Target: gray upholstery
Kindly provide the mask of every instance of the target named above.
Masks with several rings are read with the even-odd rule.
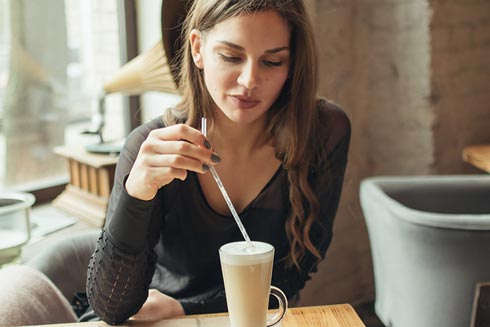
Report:
[[[84,292],[86,284],[88,263],[93,252],[100,232],[99,230],[91,230],[63,238],[41,249],[39,253],[27,261],[25,265],[35,268],[45,274],[59,289],[68,301],[72,301],[74,292],[80,291]]]
[[[490,280],[490,175],[466,175],[461,176],[389,177],[367,178],[361,184],[360,193],[361,203],[368,229],[374,268],[376,299],[375,309],[377,314],[386,326],[407,327],[433,327],[437,326],[452,327],[469,326],[475,285],[479,282]]]
[[[76,322],[76,317],[69,303],[65,298],[47,277],[35,269],[22,265],[14,266],[6,266],[0,269],[0,326],[16,326],[37,325]]]

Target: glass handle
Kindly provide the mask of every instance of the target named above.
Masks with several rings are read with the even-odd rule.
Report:
[[[277,298],[277,299],[279,303],[279,310],[271,319],[267,320],[267,327],[270,327],[275,325],[280,322],[283,318],[286,312],[288,306],[288,302],[287,298],[283,292],[278,288],[274,286],[271,286],[271,290],[270,294]]]

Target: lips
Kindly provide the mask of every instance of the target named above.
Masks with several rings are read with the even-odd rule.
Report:
[[[250,109],[258,105],[261,101],[255,98],[247,96],[237,95],[231,95],[230,97],[237,107],[241,109]]]

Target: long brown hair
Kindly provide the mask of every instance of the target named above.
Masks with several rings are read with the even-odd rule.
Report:
[[[232,17],[267,10],[275,10],[286,20],[291,31],[290,47],[291,55],[290,74],[279,97],[267,113],[268,129],[276,150],[276,156],[287,171],[290,187],[289,192],[291,207],[291,214],[285,226],[291,249],[288,259],[289,266],[295,265],[299,270],[299,263],[307,250],[320,260],[320,254],[310,240],[310,229],[316,218],[319,211],[318,201],[308,181],[308,173],[311,167],[325,159],[322,146],[315,145],[322,138],[318,111],[316,107],[316,93],[318,81],[318,64],[315,41],[303,0],[194,0],[183,27],[183,46],[180,53],[180,79],[179,87],[182,100],[176,107],[168,110],[163,120],[169,125],[181,120],[194,127],[199,127],[201,116],[213,117],[211,97],[206,87],[202,73],[195,65],[192,58],[190,44],[188,37],[192,29],[206,31],[221,22]]]

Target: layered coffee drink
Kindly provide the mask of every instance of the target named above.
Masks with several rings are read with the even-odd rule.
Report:
[[[267,312],[271,287],[272,268],[274,255],[274,247],[270,244],[259,242],[252,242],[253,246],[246,242],[235,242],[224,245],[220,249],[220,257],[230,321],[230,327],[263,327],[267,326]]]

